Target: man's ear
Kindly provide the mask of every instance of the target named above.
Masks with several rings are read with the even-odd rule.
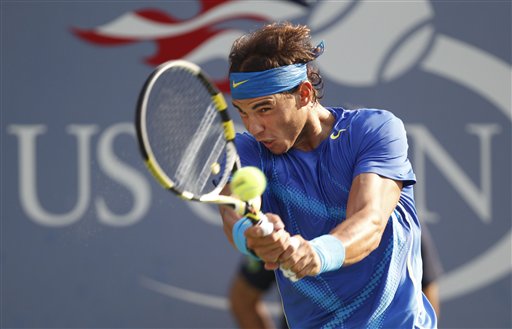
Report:
[[[308,105],[309,103],[314,101],[314,92],[313,87],[310,81],[305,81],[300,84],[298,91],[299,99],[299,105],[302,107]]]

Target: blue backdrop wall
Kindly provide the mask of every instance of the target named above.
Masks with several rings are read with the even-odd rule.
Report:
[[[511,3],[507,1],[302,1],[200,1],[1,1],[1,328],[126,328],[130,327],[201,328],[229,328],[235,325],[227,309],[226,294],[240,256],[227,244],[220,227],[220,219],[213,207],[184,203],[160,188],[143,167],[134,138],[133,117],[138,90],[155,65],[172,58],[186,58],[204,67],[222,88],[226,88],[227,52],[234,38],[266,21],[288,20],[311,25],[314,41],[326,40],[326,52],[318,61],[326,82],[324,104],[375,107],[391,110],[405,121],[410,143],[410,157],[419,180],[415,189],[417,204],[423,223],[429,227],[438,248],[445,271],[441,280],[442,314],[440,328],[511,328],[511,63]],[[273,309],[279,308],[275,294],[267,299]]]

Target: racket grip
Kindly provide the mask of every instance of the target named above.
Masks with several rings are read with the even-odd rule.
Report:
[[[274,227],[273,223],[269,221],[266,215],[259,211],[258,215],[259,219],[256,225],[259,225],[263,231],[264,236],[270,235],[274,231]],[[284,269],[283,267],[279,267],[285,277],[289,279],[289,280],[297,283],[298,279],[293,271],[289,269]],[[295,250],[300,246],[300,240],[295,237],[290,237],[290,243],[291,247]]]
[[[259,225],[263,232],[264,236],[270,235],[274,230],[274,225],[268,219],[266,215],[260,212],[258,218],[259,216],[259,219],[257,225]]]
[[[289,279],[289,280],[293,282],[297,282],[299,279],[297,278],[295,273],[290,269],[285,269],[282,267],[280,267],[280,269],[285,277]],[[290,244],[294,250],[294,251],[298,249],[300,245],[300,240],[295,237],[291,236],[293,237],[290,237]]]

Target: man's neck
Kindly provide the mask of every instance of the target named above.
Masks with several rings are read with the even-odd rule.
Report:
[[[335,118],[334,118],[333,114],[326,109],[319,103],[315,103],[308,113],[308,118],[303,130],[299,136],[296,143],[293,148],[296,149],[307,152],[316,149],[329,135],[331,133]]]

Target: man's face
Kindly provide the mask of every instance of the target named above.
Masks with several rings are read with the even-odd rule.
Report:
[[[238,109],[240,116],[247,131],[255,137],[260,142],[274,154],[281,154],[286,152],[296,144],[304,127],[306,120],[306,110],[297,103],[297,95],[293,94],[282,93],[273,95],[241,100],[233,100],[233,105]]]

